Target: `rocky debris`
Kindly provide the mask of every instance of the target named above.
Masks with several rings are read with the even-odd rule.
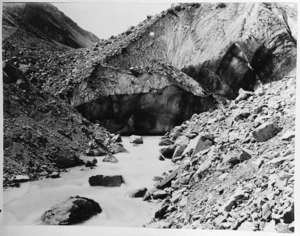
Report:
[[[3,84],[4,97],[4,176],[4,187],[11,186],[15,186],[14,176],[21,175],[27,175],[31,181],[44,177],[48,177],[55,178],[53,172],[59,172],[63,169],[80,165],[86,164],[80,157],[88,147],[88,155],[105,155],[110,152],[114,152],[116,149],[108,131],[98,125],[94,125],[81,116],[77,111],[58,97],[55,97],[32,85],[30,91],[26,91],[19,87],[17,83]],[[24,80],[25,74],[19,70],[17,66],[10,66],[11,70]],[[9,79],[14,73],[7,71]],[[6,67],[11,64],[7,63]]]
[[[154,214],[154,218],[149,225],[162,225],[168,228],[221,229],[278,232],[290,233],[294,231],[294,172],[294,137],[295,113],[295,86],[296,78],[293,74],[279,81],[268,84],[262,85],[264,93],[259,95],[254,93],[238,102],[233,101],[222,108],[224,112],[218,110],[197,114],[180,126],[176,127],[165,135],[163,139],[175,140],[179,137],[184,136],[188,137],[191,132],[197,133],[197,137],[192,138],[182,155],[183,157],[176,162],[177,168],[154,186],[158,189],[163,190],[169,194],[163,197],[160,209]],[[280,100],[280,103],[286,104],[284,110],[275,106],[267,106],[270,100]],[[240,110],[246,110],[251,114],[239,119],[232,119]],[[252,118],[254,111],[259,106],[264,108]],[[151,191],[143,199],[150,200],[154,198]],[[209,121],[214,118],[214,122]]]
[[[92,161],[88,160],[85,164],[86,167],[92,167],[96,166],[97,162],[97,160],[95,157]]]
[[[111,154],[109,154],[105,156],[103,160],[103,162],[118,163],[118,159],[114,156]]]
[[[77,224],[89,219],[93,216],[102,212],[102,210],[99,204],[93,200],[85,197],[76,196],[74,197],[70,197],[64,201],[53,206],[42,215],[41,220],[44,224],[53,225],[70,225]]]
[[[125,183],[123,178],[121,175],[109,176],[100,175],[96,175],[89,178],[89,184],[92,186],[97,186],[114,187],[119,187],[124,183]]]
[[[129,138],[130,143],[139,144],[143,144],[143,138],[141,136],[133,135]]]
[[[147,188],[140,188],[142,189],[138,189],[130,194],[130,197],[135,198],[143,198],[145,195],[147,191]]]

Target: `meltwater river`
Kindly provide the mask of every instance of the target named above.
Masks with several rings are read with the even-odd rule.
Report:
[[[135,146],[129,143],[129,137],[122,137],[124,147],[129,151],[125,153],[114,154],[120,162],[117,163],[110,163],[102,162],[103,157],[97,157],[98,165],[95,169],[85,171],[81,171],[82,167],[71,168],[69,172],[61,173],[61,177],[57,179],[45,179],[22,184],[20,188],[12,188],[4,190],[3,197],[3,225],[36,225],[41,224],[40,218],[44,211],[51,208],[55,204],[60,202],[70,196],[77,195],[93,199],[100,204],[103,211],[80,225],[117,226],[141,227],[151,219],[159,206],[155,203],[144,202],[141,198],[133,198],[129,197],[130,192],[143,187],[152,188],[154,184],[153,177],[168,171],[174,167],[170,160],[162,161],[158,161],[159,149],[158,143],[161,137],[152,137],[143,137],[145,143]],[[123,175],[125,182],[121,187],[91,187],[88,182],[90,176],[99,174],[104,175]]]

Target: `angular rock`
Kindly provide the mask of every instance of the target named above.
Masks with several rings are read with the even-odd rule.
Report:
[[[188,138],[184,135],[183,135],[179,137],[175,140],[175,145],[178,146],[187,146],[189,143],[189,138]]]
[[[96,149],[96,148],[89,147],[85,152],[86,155],[89,156],[102,156],[107,154],[105,151],[99,148]]]
[[[284,223],[289,224],[293,222],[294,222],[295,218],[294,208],[294,204],[292,204],[292,206],[288,208],[284,211],[283,220]]]
[[[18,183],[22,182],[26,182],[30,180],[30,177],[26,175],[16,175],[13,179],[14,182],[20,182]]]
[[[201,151],[205,150],[206,149],[207,149],[213,145],[213,141],[210,137],[204,136],[200,136],[200,137],[196,146],[192,154],[192,156],[194,156]]]
[[[153,179],[153,181],[161,181],[165,178],[164,177],[158,176],[154,176]]]
[[[223,161],[224,163],[228,163],[234,165],[240,162],[239,155],[237,152],[232,152],[228,153],[224,158]]]
[[[157,190],[155,191],[151,194],[153,199],[163,199],[167,197],[168,195],[168,193],[166,191],[162,190]]]
[[[253,137],[259,142],[264,142],[272,138],[279,132],[279,128],[277,123],[275,122],[268,122],[266,123],[261,125],[253,131]]]
[[[97,159],[95,158],[91,161],[88,160],[85,165],[87,167],[91,167],[96,166],[97,162]]]
[[[104,162],[117,163],[119,162],[117,158],[111,154],[107,154],[109,155],[106,155],[102,161]]]
[[[172,157],[172,161],[178,157],[180,157],[183,153],[187,146],[188,145],[183,145],[185,144],[178,146],[177,146]]]
[[[262,205],[262,217],[266,220],[268,220],[269,216],[270,218],[271,212],[271,207],[269,203],[268,202]]]
[[[243,161],[251,159],[251,158],[253,155],[252,151],[249,150],[245,148],[244,147],[241,151],[239,158],[240,161]]]
[[[143,138],[141,136],[131,135],[129,139],[130,143],[139,144],[143,144]]]
[[[179,201],[179,200],[183,193],[186,189],[185,187],[183,188],[173,192],[172,194],[172,198],[170,200],[173,204]]]
[[[159,141],[159,146],[167,146],[175,144],[173,143],[175,142],[167,138],[164,139],[161,139],[160,143]]]
[[[295,137],[295,133],[296,132],[292,131],[288,130],[290,131],[286,131],[281,137],[282,140],[288,140],[294,137]]]
[[[169,207],[168,203],[167,205],[165,205],[160,209],[156,212],[154,217],[159,219],[163,219],[165,217],[165,213],[166,214]]]
[[[70,197],[64,201],[55,205],[48,210],[42,215],[41,219],[43,223],[50,225],[71,225],[83,222],[84,221],[97,214],[101,213],[102,209],[98,203],[91,199],[86,198],[78,196]]]
[[[245,100],[254,94],[253,92],[243,90],[241,87],[238,92],[239,92],[239,93],[238,97],[234,100],[237,102],[242,101],[240,100]]]
[[[100,175],[96,175],[89,178],[89,184],[92,186],[97,186],[114,187],[118,187],[125,183],[123,178],[121,175],[109,176]]]
[[[110,143],[110,148],[108,149],[110,149],[112,153],[116,154],[117,153],[127,152],[127,151],[123,146],[121,143]]]
[[[79,158],[79,157],[75,155],[73,156],[62,156],[58,157],[55,161],[57,167],[62,169],[67,168],[74,167],[79,165],[83,165],[84,163],[84,161],[80,159]]]
[[[49,176],[52,178],[59,178],[60,177],[60,173],[58,172],[52,172]]]
[[[223,209],[227,212],[230,212],[233,207],[236,206],[237,206],[236,200],[232,198],[230,199],[223,205]]]
[[[167,159],[172,159],[173,156],[175,151],[176,147],[175,145],[169,145],[171,146],[167,146],[160,149],[160,152],[163,157]]]
[[[130,197],[135,198],[143,198],[145,195],[147,191],[147,188],[143,188],[139,189],[135,191],[130,194]]]
[[[120,134],[116,134],[118,135],[114,135],[112,139],[113,142],[122,142],[122,139]]]
[[[159,189],[163,189],[167,187],[170,187],[171,185],[171,181],[175,179],[182,169],[180,168],[182,167],[179,167],[177,168],[170,173],[172,174],[170,174],[163,180],[158,183],[155,184],[155,187]]]
[[[283,223],[279,223],[275,226],[276,228],[277,233],[294,233],[287,227],[289,226]]]
[[[204,173],[210,168],[211,164],[212,158],[209,158],[203,162],[199,167],[192,177],[191,178],[189,183],[191,184],[189,185],[194,185],[202,178],[203,178]]]
[[[243,119],[245,119],[249,117],[250,115],[250,111],[247,109],[239,109],[241,110],[237,110],[233,115],[233,120],[236,121]]]
[[[264,162],[265,161],[261,158],[259,158],[257,159],[251,163],[255,166],[256,170],[260,170],[259,169],[262,165]]]

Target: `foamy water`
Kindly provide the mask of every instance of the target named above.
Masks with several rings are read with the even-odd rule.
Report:
[[[55,179],[47,179],[25,183],[19,188],[12,188],[4,191],[3,196],[3,224],[8,225],[16,224],[23,225],[35,225],[40,224],[40,218],[44,211],[48,209],[53,205],[64,200],[70,196],[78,195],[92,199],[99,203],[102,209],[102,213],[95,216],[83,223],[83,225],[118,226],[140,227],[151,219],[158,208],[158,204],[145,202],[140,198],[130,198],[129,195],[132,191],[143,187],[152,188],[154,183],[153,177],[172,169],[172,164],[169,160],[163,161],[158,161],[158,143],[161,137],[143,137],[145,143],[137,146],[130,145],[128,137],[123,137],[123,145],[130,152],[115,154],[119,161],[118,163],[108,163],[102,162],[103,157],[97,157],[98,165],[95,169],[84,171],[79,171],[84,167],[76,167],[71,169],[66,173],[61,173],[61,178]],[[89,177],[96,174],[109,175],[122,175],[126,183],[120,187],[91,187],[88,182]]]

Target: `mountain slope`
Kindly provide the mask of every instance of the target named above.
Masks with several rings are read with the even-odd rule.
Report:
[[[97,37],[91,33],[82,29],[74,22],[55,7],[48,3],[5,3],[3,7],[4,31],[3,35],[9,37],[9,33],[6,32],[8,27],[20,30],[25,30],[27,34],[32,34],[36,37],[41,38],[45,38],[73,48],[78,48],[91,46],[100,40]]]

